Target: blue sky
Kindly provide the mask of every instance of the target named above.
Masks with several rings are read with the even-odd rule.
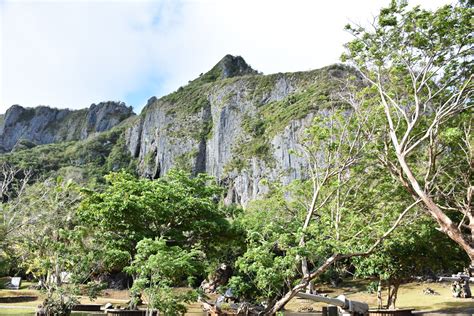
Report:
[[[83,108],[100,101],[119,100],[133,106],[138,113],[151,96],[162,96],[175,90],[209,69],[226,54],[242,55],[253,68],[266,73],[306,70],[322,67],[338,61],[344,43],[351,38],[342,29],[350,21],[364,23],[370,21],[389,0],[336,0],[328,1],[294,0],[281,1],[277,0],[159,0],[155,1],[135,0],[0,0],[0,114],[13,104],[27,106],[48,105],[60,108]],[[418,0],[409,2],[431,8],[450,2],[441,0]]]

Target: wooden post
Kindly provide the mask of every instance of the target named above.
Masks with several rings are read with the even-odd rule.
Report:
[[[325,305],[323,308],[322,306],[322,316],[328,316],[328,309]]]
[[[328,306],[328,316],[338,316],[339,312],[338,314],[338,307],[336,306],[330,306],[332,305]]]

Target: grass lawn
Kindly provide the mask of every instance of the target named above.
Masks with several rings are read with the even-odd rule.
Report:
[[[25,315],[31,316],[29,315],[34,315],[34,310],[32,309],[28,309],[10,308],[1,308],[0,311],[0,315],[10,315],[21,316]]]

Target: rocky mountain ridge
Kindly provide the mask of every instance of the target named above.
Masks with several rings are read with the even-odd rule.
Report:
[[[3,158],[24,166],[32,165],[27,160],[36,155],[46,157],[59,148],[65,153],[61,158],[48,160],[48,172],[59,171],[73,164],[75,173],[81,168],[96,176],[123,168],[149,178],[159,178],[173,168],[185,169],[192,173],[205,172],[215,177],[227,190],[224,202],[244,204],[268,192],[268,181],[277,181],[284,184],[306,177],[307,162],[301,155],[301,141],[305,131],[315,116],[327,115],[335,105],[342,105],[336,96],[346,78],[355,74],[352,69],[342,65],[334,65],[311,71],[264,75],[251,68],[242,57],[227,55],[210,70],[176,91],[161,98],[152,97],[139,115],[120,123],[123,119],[131,116],[131,109],[115,104],[98,106],[101,110],[97,112],[95,107],[73,113],[60,110],[46,110],[42,107],[26,110],[14,109],[14,114],[31,113],[27,120],[28,124],[20,124],[20,119],[12,120],[12,113],[8,113],[3,120],[0,136],[0,143],[6,150],[16,148],[17,152],[6,154]],[[20,138],[37,143],[58,143],[45,148],[17,148]],[[13,125],[9,122],[16,122],[22,128],[5,133]],[[72,124],[74,114],[81,117],[81,124]],[[32,168],[40,167],[44,158],[37,158]],[[69,145],[63,141],[77,140]],[[50,123],[37,124],[37,120]],[[54,114],[43,115],[43,111]],[[110,132],[100,133],[109,128]]]
[[[267,181],[280,181],[285,184],[305,176],[307,163],[297,152],[301,152],[300,142],[305,130],[311,123],[314,115],[327,115],[329,109],[336,101],[335,95],[341,82],[351,73],[351,69],[341,65],[333,65],[316,71],[267,75],[261,75],[246,64],[241,57],[226,56],[209,72],[173,93],[160,99],[151,98],[135,123],[125,131],[126,143],[131,155],[138,160],[138,171],[141,176],[156,178],[177,167],[196,173],[205,172],[213,176],[221,183],[227,187],[226,202],[244,204],[268,192]]]
[[[39,145],[77,140],[83,140],[97,133],[103,132],[108,130],[134,114],[132,108],[127,106],[122,102],[116,102],[110,101],[97,104],[92,104],[89,108],[80,110],[58,109],[45,106],[40,106],[33,108],[25,108],[19,105],[14,105],[8,109],[4,115],[0,118],[0,152],[8,152],[14,150],[29,148]]]

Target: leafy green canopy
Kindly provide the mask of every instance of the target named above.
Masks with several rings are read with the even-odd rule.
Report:
[[[382,286],[386,286],[388,290],[386,308],[396,308],[396,304],[399,287],[402,283],[410,281],[416,275],[439,275],[445,273],[455,273],[462,270],[468,257],[460,248],[455,246],[447,236],[436,230],[435,224],[424,214],[415,213],[384,242],[380,250],[368,257],[354,258],[353,263],[356,269],[355,277],[370,278],[377,277],[379,281],[379,307],[382,307]]]
[[[202,263],[205,254],[195,249],[185,250],[178,246],[168,246],[166,240],[158,238],[154,240],[145,238],[137,244],[137,252],[135,257],[130,266],[124,269],[129,273],[135,276],[134,284],[131,290],[137,293],[143,292],[146,297],[148,304],[148,309],[157,309],[161,312],[167,315],[182,315],[186,310],[184,303],[188,303],[197,299],[195,291],[178,292],[171,287],[183,282],[183,278],[189,277],[188,283],[192,283],[192,276],[197,273],[197,269]]]
[[[173,170],[164,177],[156,180],[138,179],[131,175],[124,172],[112,173],[106,176],[107,184],[103,192],[88,192],[79,210],[79,215],[82,221],[96,230],[98,239],[104,244],[105,250],[119,267],[124,265],[135,252],[135,248],[139,241],[145,238],[166,238],[169,244],[181,246],[188,249],[195,245],[201,245],[204,251],[211,252],[217,249],[219,241],[225,238],[230,226],[218,204],[218,199],[222,189],[208,176],[202,173],[193,178],[185,172]]]
[[[366,194],[354,195],[339,211],[339,219],[335,219],[337,206],[335,200],[319,209],[312,222],[306,229],[302,229],[306,211],[303,203],[311,196],[311,181],[294,182],[289,188],[278,189],[265,199],[252,202],[236,222],[246,233],[247,241],[247,251],[235,261],[236,274],[231,278],[229,285],[238,296],[254,302],[265,302],[270,303],[286,294],[302,277],[301,258],[305,257],[311,270],[318,268],[334,253],[352,253],[365,251],[381,233],[385,229],[391,224],[403,205],[399,201],[389,183],[376,184],[367,190]],[[385,203],[380,199],[369,198],[379,193],[380,189],[385,190],[384,198],[391,195],[394,197],[394,203]],[[341,184],[335,179],[322,194],[328,194]],[[305,244],[300,242],[302,236],[305,236]],[[350,188],[342,194],[351,194]],[[288,196],[292,197],[290,201],[287,200]]]
[[[356,267],[357,276],[364,277],[371,277],[376,276],[383,280],[393,283],[400,283],[409,280],[415,275],[438,274],[446,271],[450,272],[459,271],[463,269],[466,259],[465,254],[458,248],[453,246],[449,239],[440,232],[436,230],[432,222],[425,216],[418,215],[420,218],[413,218],[402,227],[395,231],[391,238],[385,241],[381,250],[368,257],[355,259],[354,263]]]

